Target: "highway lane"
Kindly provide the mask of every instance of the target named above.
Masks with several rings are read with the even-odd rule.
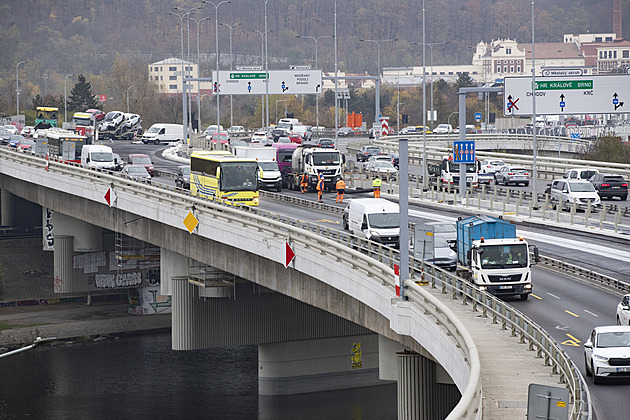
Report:
[[[621,295],[584,284],[569,277],[539,268],[533,268],[533,275],[536,280],[532,296],[528,301],[510,300],[509,303],[545,329],[563,348],[579,368],[589,387],[593,404],[598,420],[630,419],[630,379],[611,379],[600,385],[593,385],[591,380],[585,376],[583,346],[595,325],[615,325],[615,309],[620,300]]]

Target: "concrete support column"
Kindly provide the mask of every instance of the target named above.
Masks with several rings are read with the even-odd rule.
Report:
[[[206,315],[203,310],[203,301],[199,299],[198,289],[190,285],[187,277],[176,277],[171,279],[172,305],[172,350],[194,350],[208,347],[204,343],[205,335],[198,332],[198,328],[203,321]]]
[[[430,420],[436,418],[436,414],[434,397],[436,388],[436,364],[429,359],[414,352],[402,352],[397,353],[399,364],[398,393],[398,420]]]
[[[160,295],[172,295],[172,278],[177,277],[186,277],[188,274],[188,257],[182,255],[164,248],[160,248],[160,282],[161,288]]]
[[[12,226],[13,222],[13,194],[3,189],[4,190],[0,190],[0,226]]]
[[[78,287],[76,276],[74,275],[73,268],[73,257],[74,237],[70,236],[55,236],[55,241],[53,257],[54,259],[54,293],[67,293],[75,291]]]

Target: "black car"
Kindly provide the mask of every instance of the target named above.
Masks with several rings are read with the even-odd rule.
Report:
[[[289,134],[287,130],[279,128],[276,128],[271,131],[271,138],[272,136],[274,142],[277,142],[280,137],[288,137],[288,133]]]
[[[183,189],[190,189],[190,166],[182,165],[184,166],[178,166],[175,176],[175,183],[176,187]]]
[[[334,142],[335,141],[329,138],[322,138],[318,140],[317,147],[326,148],[333,148],[335,147]]]
[[[368,160],[371,156],[380,154],[380,150],[378,147],[374,146],[364,146],[357,152],[356,156],[356,160],[359,162],[364,162]]]
[[[628,185],[626,180],[621,175],[606,173],[599,173],[594,175],[588,180],[592,183],[601,199],[608,198],[619,197],[622,201],[627,199],[628,193]]]

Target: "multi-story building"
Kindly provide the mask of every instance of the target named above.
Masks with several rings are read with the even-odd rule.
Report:
[[[149,72],[149,80],[157,84],[159,93],[170,95],[174,95],[181,94],[183,85],[182,79],[184,74],[188,75],[192,78],[198,78],[198,68],[197,64],[176,58],[168,58],[164,60],[149,64],[148,68]],[[194,82],[190,83],[188,89],[191,94],[196,97],[200,90],[202,95],[212,93],[212,83],[209,81],[206,82],[200,82],[198,87],[198,83]]]

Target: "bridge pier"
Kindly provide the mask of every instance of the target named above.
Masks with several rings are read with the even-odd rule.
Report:
[[[13,226],[13,194],[3,188],[0,192],[0,226]]]

